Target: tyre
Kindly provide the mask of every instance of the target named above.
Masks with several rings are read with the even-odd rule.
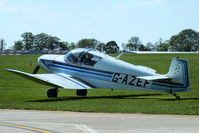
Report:
[[[76,93],[77,96],[86,96],[87,94],[87,90],[85,89],[81,89],[83,90],[77,90]]]
[[[53,89],[49,89],[47,92],[48,99],[49,98],[56,98],[58,95],[58,89],[56,88],[51,88]]]

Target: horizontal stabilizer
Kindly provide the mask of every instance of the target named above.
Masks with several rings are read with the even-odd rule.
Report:
[[[156,76],[141,76],[136,78],[138,78],[148,80],[155,80],[168,79],[172,79],[168,77],[163,75],[158,75]]]
[[[64,73],[48,74],[31,74],[24,72],[16,70],[10,69],[6,69],[6,71],[8,71],[25,78],[41,84],[42,84],[55,87],[59,87],[69,89],[91,89],[91,86],[90,86],[83,82],[75,78],[70,75]]]

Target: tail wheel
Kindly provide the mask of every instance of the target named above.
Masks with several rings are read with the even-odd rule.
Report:
[[[48,98],[57,98],[58,94],[58,88],[52,88],[48,90],[47,93]]]
[[[80,89],[82,90],[77,90],[76,93],[77,96],[86,96],[87,94],[87,90],[85,89]]]

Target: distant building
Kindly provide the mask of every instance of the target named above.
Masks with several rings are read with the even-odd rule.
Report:
[[[0,55],[25,55],[40,54],[65,54],[69,51],[62,50],[58,50],[48,51],[41,51],[27,50],[0,50]]]

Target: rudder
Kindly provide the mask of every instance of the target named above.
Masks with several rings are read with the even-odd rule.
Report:
[[[182,87],[185,88],[182,90],[187,91],[190,89],[189,79],[188,64],[187,60],[177,58],[173,58],[170,66],[169,71],[166,75],[173,80],[172,81],[172,82],[177,83]]]

